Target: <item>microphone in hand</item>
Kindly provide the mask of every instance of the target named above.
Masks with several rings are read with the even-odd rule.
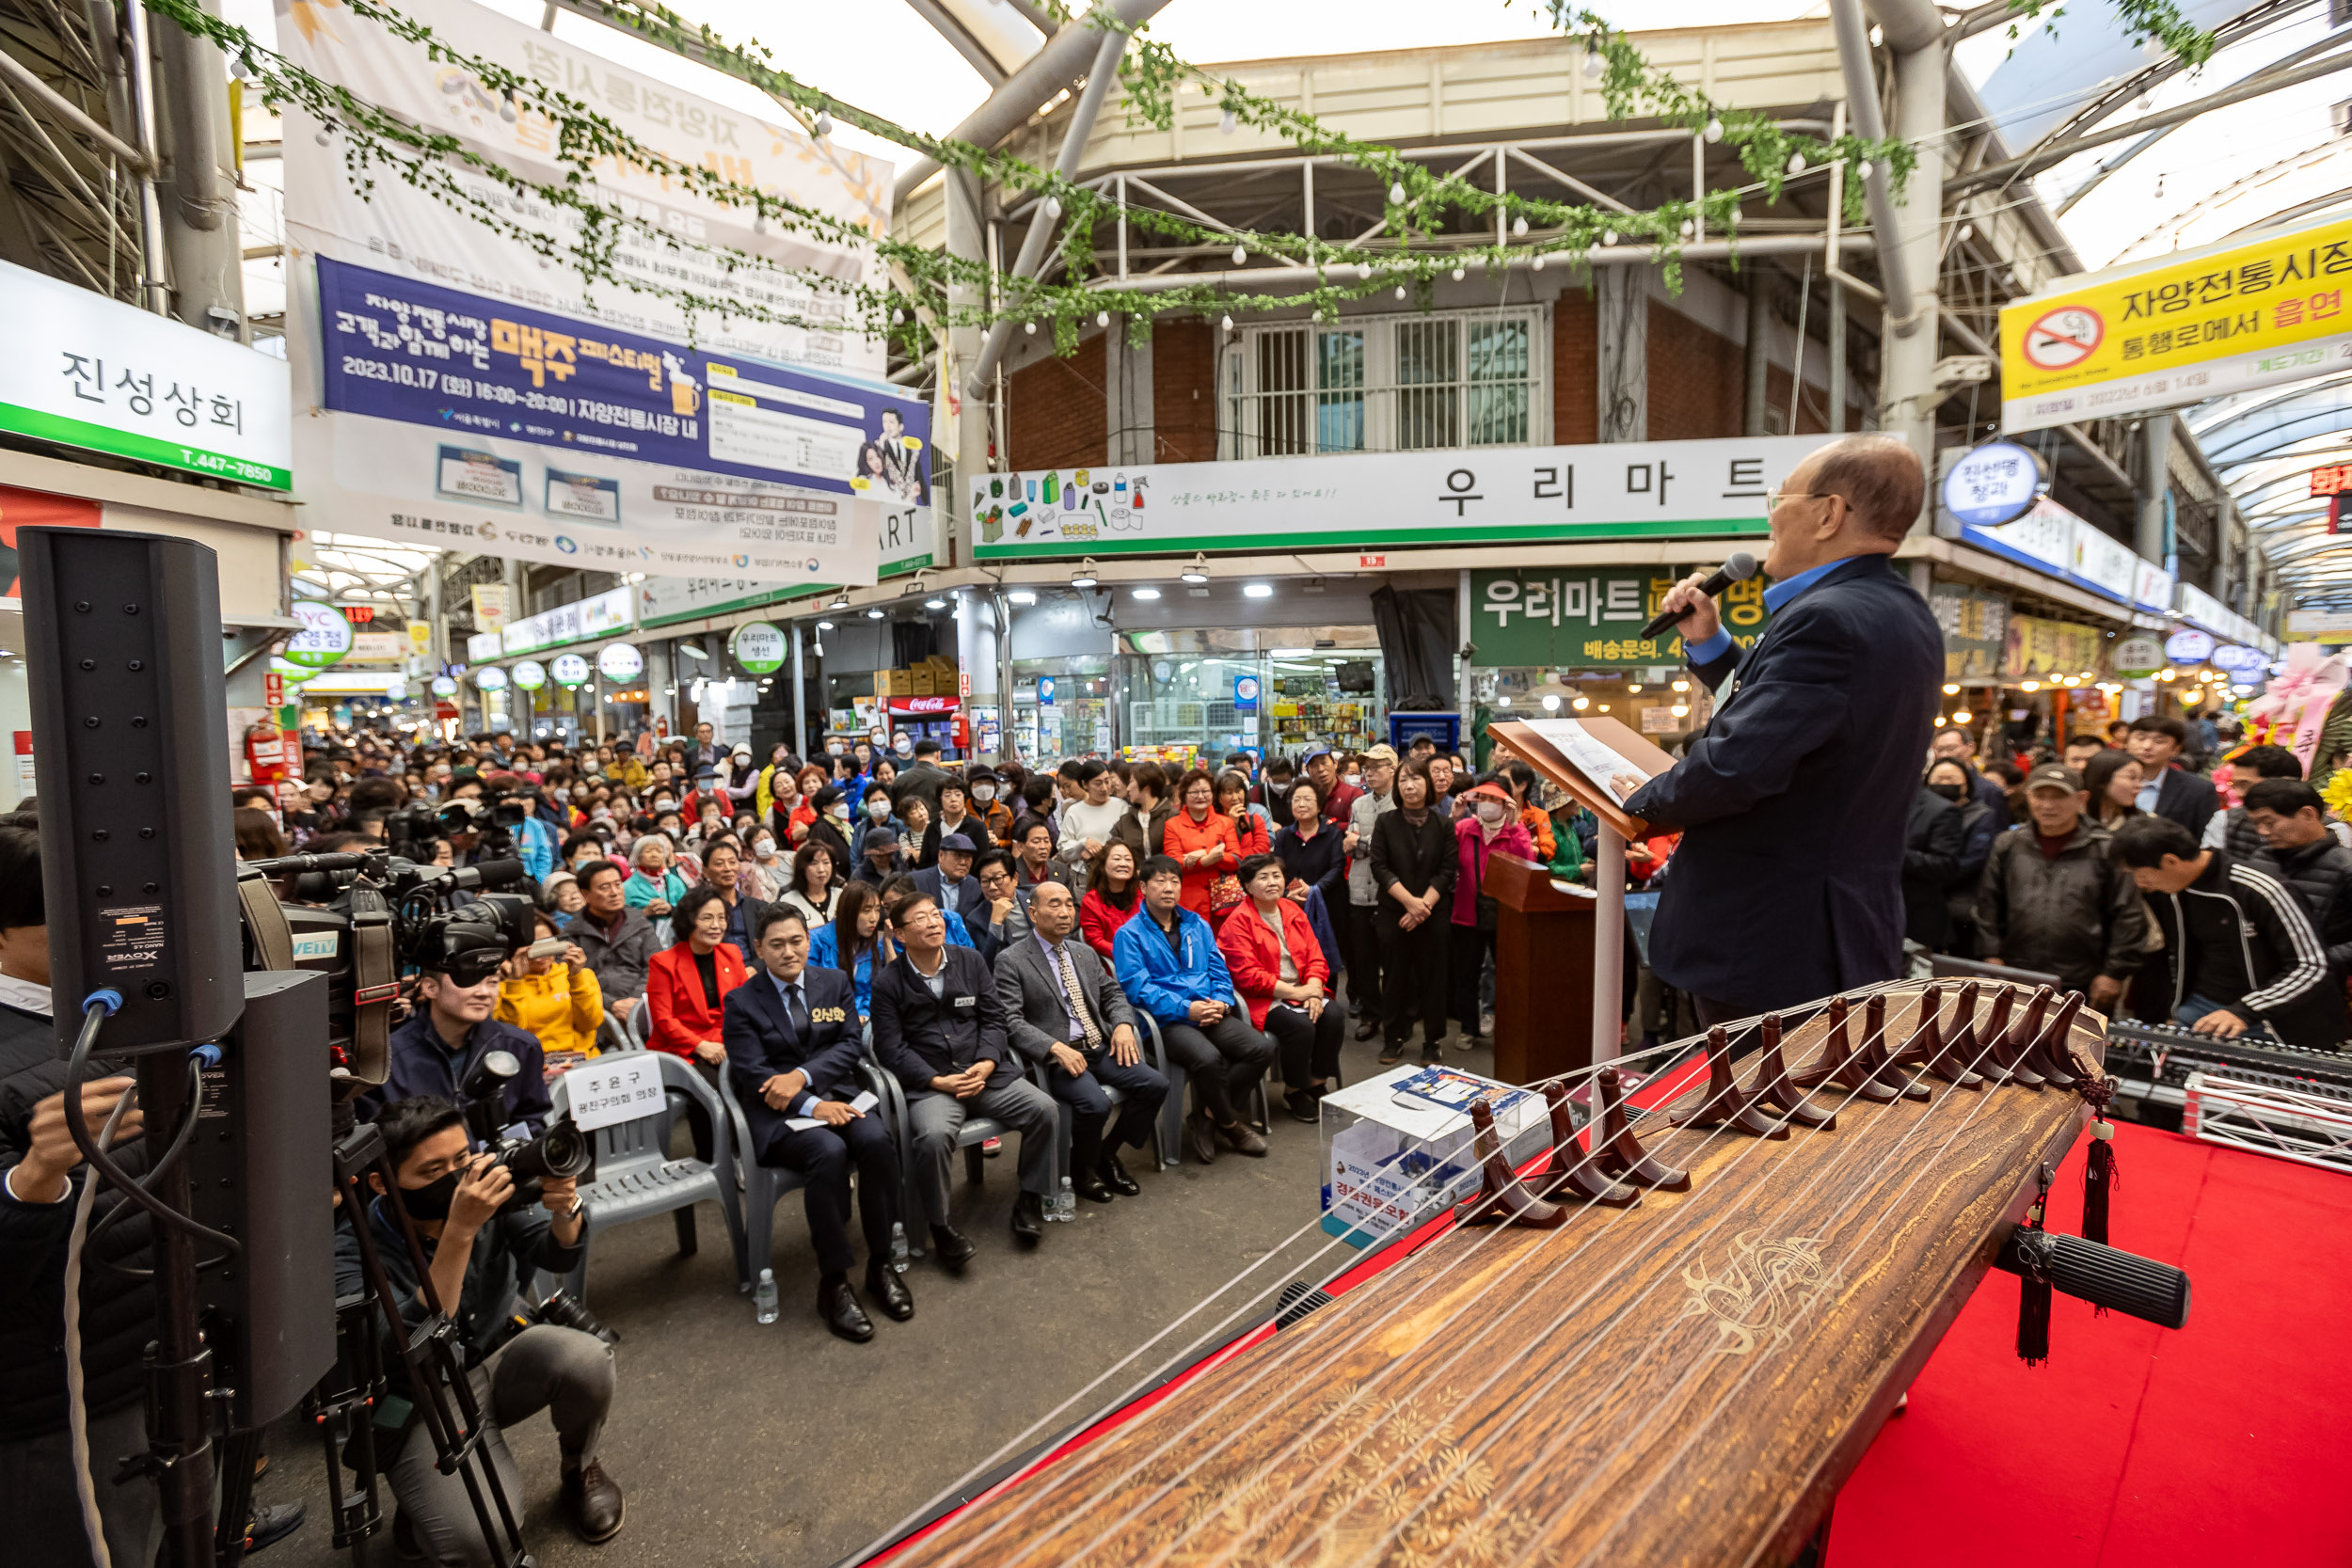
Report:
[[[1758,569],[1758,563],[1750,552],[1739,551],[1730,555],[1724,564],[1698,584],[1698,593],[1709,599],[1719,594],[1733,582],[1746,580],[1754,577]],[[1644,640],[1656,638],[1674,626],[1694,607],[1686,605],[1680,608],[1665,610],[1647,623],[1637,635]]]

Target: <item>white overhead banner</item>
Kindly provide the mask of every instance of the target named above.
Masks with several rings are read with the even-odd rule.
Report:
[[[608,571],[736,572],[766,581],[874,582],[882,499],[927,501],[929,408],[883,381],[884,346],[854,329],[842,300],[756,266],[727,274],[711,253],[622,230],[615,270],[710,296],[755,299],[776,313],[839,322],[838,329],[686,314],[664,298],[585,279],[380,169],[365,197],[351,187],[342,135],[293,111],[284,123],[289,304],[300,498],[342,531]],[[771,191],[877,236],[888,226],[891,166],[691,96],[464,0],[404,0],[401,9],[457,52],[511,67],[584,103],[648,148]],[[292,60],[369,102],[453,136],[532,181],[560,182],[552,123],[329,0],[278,0],[279,45]],[[850,281],[879,284],[885,275],[871,245],[754,230],[752,214],[682,194],[659,176],[600,164],[594,193],[661,232]],[[577,221],[565,209],[534,210],[494,182],[445,165],[461,185],[521,224],[567,234]]]
[[[1148,553],[1171,549],[1278,550],[1609,539],[1759,535],[1768,531],[1765,499],[1804,458],[1834,437],[1804,436],[1534,448],[1518,447],[1124,467],[1107,465],[984,475],[970,480],[967,498],[975,557],[980,561]]]

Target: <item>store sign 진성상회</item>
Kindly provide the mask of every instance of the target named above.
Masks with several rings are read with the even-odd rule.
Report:
[[[1672,567],[1474,569],[1471,574],[1471,626],[1468,641],[1476,646],[1472,662],[1479,667],[1624,668],[1679,663],[1683,657],[1681,638],[1673,628],[1653,639],[1637,635],[1684,572]],[[1769,623],[1761,577],[1730,584],[1718,600],[1724,626],[1741,647],[1751,646]]]
[[[2304,378],[2352,363],[2352,313],[2345,309],[2345,285],[2352,282],[2352,219],[2338,217],[2107,270],[2003,307],[2000,317],[2003,428],[2010,434],[2103,418],[2122,418]]]
[[[1487,448],[1123,467],[1098,465],[975,476],[965,487],[974,557],[980,561],[1121,555],[1181,548],[1217,551],[1647,538],[1758,537],[1768,531],[1764,498],[1829,436],[1772,436],[1538,448]]]

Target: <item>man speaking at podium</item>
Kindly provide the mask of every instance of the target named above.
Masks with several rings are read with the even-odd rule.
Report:
[[[1920,461],[1905,443],[1877,436],[1832,442],[1804,460],[1769,499],[1768,628],[1750,650],[1735,646],[1697,573],[1670,590],[1661,610],[1677,611],[1690,666],[1717,695],[1713,718],[1678,764],[1645,783],[1629,774],[1613,780],[1630,815],[1684,836],[1669,865],[1649,943],[1650,965],[1664,981],[1692,994],[1702,1024],[1755,1016],[1901,974],[1904,910],[1899,882],[1908,820],[1943,679],[1943,640],[1930,609],[1890,561],[1920,510],[1925,485]]]

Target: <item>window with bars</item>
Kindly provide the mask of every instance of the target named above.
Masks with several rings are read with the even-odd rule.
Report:
[[[1287,324],[1248,327],[1224,350],[1219,455],[1239,458],[1529,444],[1547,429],[1543,312],[1525,309],[1348,319],[1334,325]]]

